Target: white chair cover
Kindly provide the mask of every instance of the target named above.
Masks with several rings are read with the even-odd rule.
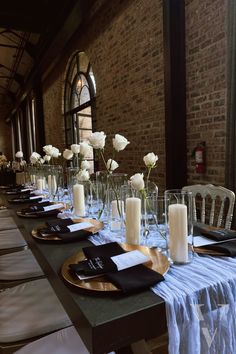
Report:
[[[48,333],[70,326],[71,322],[47,279],[39,279],[33,281],[27,282],[5,290],[0,293],[0,343],[8,343],[30,338]]]
[[[17,228],[17,226],[13,218],[11,217],[1,217],[0,222],[0,230],[4,230],[15,229]]]
[[[10,230],[0,230],[0,249],[6,249],[18,247],[23,247],[27,245],[27,244],[21,233],[19,229],[14,229]],[[1,224],[1,220],[0,218],[0,222]]]
[[[11,216],[11,212],[7,209],[0,209],[0,218],[4,217],[8,217]]]
[[[40,339],[30,343],[23,347],[19,350],[14,353],[16,354],[44,354],[48,353],[57,354],[89,354],[88,350],[87,350],[75,328],[71,326],[41,338]]]
[[[7,254],[0,256],[0,280],[14,280],[25,279],[40,276],[44,274],[32,252],[28,249],[24,249],[24,250]]]

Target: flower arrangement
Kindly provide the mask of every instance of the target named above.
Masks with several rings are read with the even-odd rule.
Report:
[[[130,183],[133,188],[137,191],[141,193],[144,193],[145,189],[145,186],[148,190],[148,185],[151,172],[157,166],[156,164],[158,160],[158,156],[152,152],[150,153],[149,153],[143,157],[144,164],[145,164],[148,170],[147,172],[146,183],[146,187],[145,184],[144,177],[143,173],[137,173],[134,175],[130,177]]]
[[[22,159],[23,157],[23,152],[22,151],[18,151],[15,155],[16,158]]]
[[[144,164],[146,165],[147,169],[146,186],[145,184],[144,177],[143,173],[137,173],[134,175],[130,177],[130,183],[132,188],[136,191],[137,191],[142,201],[143,208],[142,212],[143,216],[142,220],[143,224],[143,233],[146,238],[149,233],[149,229],[147,217],[147,210],[151,211],[151,207],[148,202],[147,198],[149,194],[149,179],[151,171],[156,167],[156,164],[158,160],[158,156],[156,155],[152,152],[153,153],[149,153],[143,157]],[[156,191],[158,191],[157,187],[156,186]]]
[[[113,171],[115,171],[120,165],[115,161],[114,157],[115,153],[124,150],[126,146],[130,143],[125,137],[119,134],[115,134],[115,136],[112,140],[112,144],[114,149],[113,152],[113,157],[106,160],[104,154],[105,147],[106,141],[106,134],[102,131],[100,132],[95,132],[91,134],[89,138],[89,142],[92,147],[99,155],[103,161],[106,173],[106,186],[103,191],[102,200],[102,206],[97,217],[100,218],[105,208],[106,203],[107,199],[107,194],[110,187],[113,191],[117,201],[117,206],[119,214],[122,212],[119,210],[119,206],[118,199],[119,201],[118,191],[114,183],[112,178],[107,178],[112,175]]]
[[[33,152],[30,157],[30,162],[31,164],[36,166],[41,165],[44,163],[44,160],[39,153],[35,152]]]
[[[8,163],[7,160],[6,156],[2,153],[0,155],[0,167],[3,167],[7,166]]]
[[[65,149],[63,152],[63,157],[65,160],[72,161],[73,159],[73,166],[83,170],[86,169],[88,170],[90,168],[90,164],[89,163],[86,159],[86,156],[90,156],[89,155],[91,151],[91,146],[87,143],[89,142],[85,141],[78,144],[72,144],[70,148],[71,149]]]

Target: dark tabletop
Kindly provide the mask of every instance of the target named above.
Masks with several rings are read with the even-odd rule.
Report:
[[[29,246],[39,263],[57,295],[71,319],[73,323],[88,349],[92,353],[99,354],[121,348],[139,340],[144,339],[152,338],[165,333],[167,329],[166,325],[165,306],[164,300],[149,290],[130,295],[124,295],[118,292],[106,293],[97,292],[81,289],[71,286],[65,282],[60,273],[61,267],[64,261],[69,257],[86,246],[92,245],[89,241],[85,240],[77,242],[67,243],[50,243],[37,240],[31,236],[32,229],[44,223],[45,219],[29,219],[20,217],[16,215],[15,211],[23,208],[22,204],[11,204],[10,206],[14,218]],[[51,216],[48,220],[54,220]]]

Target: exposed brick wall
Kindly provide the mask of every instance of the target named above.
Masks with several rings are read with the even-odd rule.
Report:
[[[226,117],[226,94],[226,0],[186,0],[186,47],[187,107],[187,136],[188,158],[188,184],[201,183],[209,183],[224,185],[225,181],[224,171],[225,167]],[[202,175],[195,173],[194,159],[190,157],[195,146],[201,141],[205,141],[207,149],[206,152],[207,166],[206,173]]]
[[[64,56],[60,58],[57,66],[44,83],[44,101],[46,136],[46,142],[64,149],[64,124],[62,116],[63,80],[68,60],[75,50],[85,51],[89,58],[93,68],[97,86],[96,111],[96,131],[103,130],[108,135],[107,144],[111,152],[111,137],[117,132],[127,137],[131,143],[125,151],[119,153],[116,158],[120,164],[119,172],[126,172],[130,175],[136,172],[143,172],[145,168],[142,161],[144,154],[153,151],[159,155],[158,167],[152,176],[162,191],[165,187],[165,152],[163,42],[162,0],[113,0],[112,2],[100,0],[88,15],[89,22],[82,32],[74,36],[73,41],[67,45]],[[226,25],[225,0],[186,0],[186,66],[187,88],[187,116],[188,184],[197,183],[211,183],[224,185],[226,118]],[[207,146],[207,169],[204,175],[196,174],[194,161],[191,155],[194,148],[200,141],[205,141]],[[111,154],[108,150],[107,157]]]
[[[125,1],[113,0],[112,2],[106,1],[106,6],[97,6],[100,14],[94,13],[94,8],[90,15],[91,21],[82,36],[75,39],[64,59],[64,71],[69,57],[76,49],[86,52],[92,65],[96,81],[97,90],[96,113],[96,131],[103,130],[108,135],[106,156],[110,157],[111,153],[107,150],[111,144],[112,136],[116,133],[122,134],[131,142],[125,151],[119,153],[116,158],[120,164],[119,172],[126,172],[130,175],[137,172],[144,172],[145,168],[142,159],[145,154],[152,151],[159,155],[158,167],[153,174],[151,178],[155,179],[160,188],[164,189],[165,179],[164,119],[163,57],[162,20],[162,0],[147,0]],[[47,89],[44,95],[45,123],[47,132],[46,139],[48,143],[58,145],[58,128],[55,124],[55,120],[59,121],[61,105],[60,88],[61,81],[57,80],[50,88],[47,84]]]
[[[45,140],[46,144],[51,144],[56,147],[61,151],[65,149],[65,137],[64,120],[62,107],[63,93],[63,79],[62,74],[58,73],[57,78],[48,84],[44,86],[43,99],[44,113],[45,135]]]

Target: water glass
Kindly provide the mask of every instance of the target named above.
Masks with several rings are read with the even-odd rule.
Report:
[[[58,196],[58,192],[62,187],[63,189],[63,169],[61,165],[50,165],[45,173],[46,174],[47,172],[47,179],[48,191],[50,200],[55,201],[57,196]]]
[[[148,246],[151,247],[157,247],[159,251],[163,252],[163,253],[167,254],[167,247],[166,226],[165,203],[165,199],[164,195],[160,196],[155,193],[153,193],[151,197],[148,197],[148,202],[149,206],[148,213],[148,220],[150,231],[150,236],[148,242]]]
[[[120,235],[124,229],[124,202],[121,198],[121,194],[120,193],[116,193],[113,189],[109,189],[108,192],[107,208],[108,212],[108,224],[110,231],[118,233]]]

